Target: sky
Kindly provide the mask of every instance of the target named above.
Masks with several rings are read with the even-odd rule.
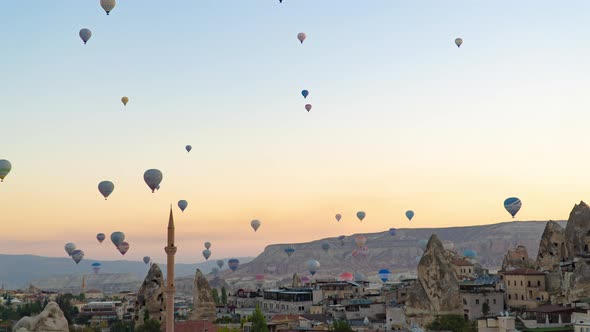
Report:
[[[516,220],[567,219],[573,204],[590,199],[587,146],[589,59],[588,0],[570,1],[565,5],[546,0],[500,1],[296,0],[200,1],[121,0],[107,17],[97,1],[59,1],[29,0],[6,3],[0,15],[0,159],[10,160],[14,169],[0,185],[0,253],[64,256],[63,244],[74,241],[91,259],[117,259],[121,257],[110,243],[97,244],[95,234],[124,231],[131,248],[124,259],[138,260],[147,254],[162,262],[170,203],[174,206],[179,262],[201,262],[204,241],[212,241],[211,259],[259,254],[269,244],[311,241],[326,237],[410,227],[442,227],[487,224],[511,220],[502,204],[505,197],[518,196],[524,204]],[[160,190],[152,194],[143,180],[144,170],[158,168],[165,174]],[[115,182],[115,191],[106,202],[96,188],[102,179]],[[91,28],[93,36],[85,46],[77,35],[80,28]],[[183,214],[175,204],[185,198],[190,204]],[[263,222],[256,233],[249,227],[252,218]],[[417,213],[410,223],[403,214],[409,208]],[[368,215],[361,224],[354,215],[361,209]],[[296,37],[300,31],[308,35],[302,45]],[[460,49],[453,42],[458,36],[465,40]],[[124,95],[131,99],[125,108],[119,100]],[[333,218],[337,212],[344,216],[340,224]],[[310,113],[304,110],[306,102],[314,105]],[[310,90],[306,101],[299,92]],[[193,148],[189,154],[183,148],[189,143]]]

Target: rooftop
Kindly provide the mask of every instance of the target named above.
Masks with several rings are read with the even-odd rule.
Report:
[[[545,275],[545,273],[535,270],[527,268],[520,268],[513,270],[504,272],[504,275]]]

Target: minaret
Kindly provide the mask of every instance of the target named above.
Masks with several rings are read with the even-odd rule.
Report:
[[[175,230],[172,209],[171,205],[169,220],[167,238],[167,246],[164,248],[167,255],[167,286],[165,291],[166,295],[166,332],[174,332],[174,297],[175,293],[174,278],[174,256],[178,248],[174,245],[175,235]]]

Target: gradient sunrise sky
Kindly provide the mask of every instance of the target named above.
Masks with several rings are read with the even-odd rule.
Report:
[[[309,241],[324,237],[408,227],[436,227],[485,224],[510,220],[502,205],[504,198],[517,195],[524,203],[517,220],[566,219],[574,204],[590,197],[588,138],[590,50],[587,1],[505,0],[497,1],[299,0],[203,1],[119,0],[111,16],[106,16],[97,1],[57,1],[33,0],[7,2],[0,14],[0,133],[0,159],[10,159],[14,169],[0,186],[0,253],[64,256],[63,244],[73,241],[92,259],[120,259],[109,240],[99,247],[94,234],[124,231],[132,247],[124,258],[138,260],[146,254],[162,261],[169,205],[174,203],[180,262],[202,262],[203,241],[213,242],[211,259],[259,254],[267,244]],[[142,180],[144,170],[157,167],[165,174],[160,190],[153,195]],[[96,188],[101,180],[112,180],[117,188],[106,202]],[[77,37],[80,28],[90,28],[94,34],[86,46]],[[184,214],[175,205],[180,198],[190,201]],[[368,212],[365,221],[359,224],[354,215],[359,209]],[[259,218],[263,224],[255,234],[248,222]],[[303,30],[309,37],[301,46],[295,36]],[[403,215],[410,208],[417,213],[411,224]],[[460,50],[453,44],[456,36],[465,39]],[[131,100],[125,109],[119,101],[124,94]],[[311,92],[306,102],[299,93],[303,88]],[[314,105],[310,114],[303,109],[307,101]],[[190,155],[183,149],[187,143],[194,147]],[[339,224],[333,218],[337,212],[344,216]]]

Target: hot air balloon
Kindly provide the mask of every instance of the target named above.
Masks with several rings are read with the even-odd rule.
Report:
[[[301,279],[302,284],[304,285],[308,285],[311,281],[308,277],[304,276]]]
[[[320,268],[320,264],[317,260],[313,259],[311,259],[307,261],[306,265],[308,270],[312,276],[316,274],[317,270]]]
[[[514,219],[515,216],[521,208],[522,204],[520,199],[515,197],[509,197],[511,198],[507,198],[504,202],[504,206],[505,208],[511,215]]]
[[[210,249],[211,247],[211,243],[210,242],[206,242],[205,241],[204,246],[206,249]]]
[[[129,249],[130,248],[129,243],[125,242],[121,242],[117,247],[119,251],[124,256]]]
[[[266,269],[269,273],[273,274],[272,273],[276,272],[277,268],[277,266],[273,264],[268,264]]]
[[[76,245],[73,243],[67,243],[64,247],[64,248],[66,252],[69,256],[72,256],[72,252],[76,250]]]
[[[354,280],[358,282],[359,281],[366,281],[366,277],[363,273],[359,272],[356,272],[354,275]]]
[[[219,268],[215,267],[212,268],[212,273],[215,275],[219,274],[220,270]]]
[[[256,232],[259,227],[260,227],[261,223],[259,220],[252,220],[250,224],[251,226],[254,230]]]
[[[187,207],[188,206],[188,202],[185,200],[179,200],[178,202],[178,206],[181,210],[183,213],[184,211]]]
[[[361,221],[364,221],[362,220],[366,217],[366,213],[362,211],[360,211],[356,213],[357,218]]]
[[[340,221],[342,217],[341,214],[336,214],[335,217],[338,222]]]
[[[202,254],[205,259],[208,260],[208,259],[211,255],[211,251],[207,249],[206,249],[202,251]]]
[[[121,232],[117,231],[118,232],[113,232],[110,237],[111,240],[113,244],[117,247],[125,240],[125,234]]]
[[[106,236],[104,233],[99,233],[96,235],[96,239],[100,242],[98,243],[102,243],[105,240]]]
[[[152,191],[153,194],[157,188],[159,190],[159,186],[163,178],[163,175],[161,171],[156,169],[150,169],[144,172],[144,180],[148,186]]]
[[[382,269],[378,271],[379,279],[380,277],[381,281],[385,283],[387,281],[388,281],[391,275],[391,272],[387,269]]]
[[[456,38],[455,41],[455,43],[458,48],[462,45],[463,41],[463,39],[461,38]]]
[[[340,239],[341,245],[344,245],[344,239],[347,237],[344,235],[342,235],[338,237],[339,241]]]
[[[80,30],[79,33],[80,38],[83,40],[83,41],[85,45],[90,38],[91,38],[92,34],[92,33],[89,29],[85,28],[84,28]]]
[[[0,159],[0,182],[3,182],[4,178],[8,175],[11,170],[12,166],[10,162],[8,160]]]
[[[298,39],[301,43],[302,44],[306,38],[306,34],[302,32],[298,34],[297,37]]]
[[[261,274],[259,274],[255,276],[256,284],[259,289],[262,288],[263,284],[264,284],[265,276]]]
[[[306,103],[305,108],[308,112],[312,109],[312,105],[311,104],[307,104]]]
[[[121,98],[121,102],[122,102],[125,107],[129,101],[129,98],[125,96]]]
[[[114,8],[116,4],[116,1],[114,0],[101,0],[100,3],[101,6],[105,11],[108,16],[111,10],[112,11]]]
[[[151,262],[151,258],[148,256],[144,256],[143,259],[143,261],[146,265],[150,263]]]
[[[307,90],[302,90],[301,94],[302,94],[304,98],[307,98],[308,94],[309,96],[309,91]]]
[[[411,221],[414,216],[414,212],[411,210],[407,210],[405,214],[408,219],[409,220]]]
[[[92,268],[95,274],[99,274],[97,273],[99,272],[101,267],[101,263],[95,262],[96,263],[92,263]]]
[[[224,265],[224,260],[221,259],[216,261],[217,265],[221,270]]]
[[[391,228],[389,229],[389,233],[391,236],[395,236],[396,234],[396,230],[395,228]]]
[[[110,181],[103,181],[98,184],[98,189],[105,199],[106,201],[108,197],[114,190],[114,184]]]
[[[358,248],[361,248],[365,246],[367,240],[366,236],[362,235],[359,235],[355,237],[355,242]]]
[[[78,264],[84,257],[84,252],[81,250],[74,250],[71,254],[72,259]]]
[[[428,240],[424,239],[422,239],[418,241],[418,246],[423,250],[425,250],[427,246],[428,242]]]
[[[239,260],[234,258],[229,260],[228,261],[228,266],[234,273],[237,270],[240,264]]]
[[[462,254],[463,254],[464,257],[470,258],[474,258],[478,255],[477,254],[474,250],[470,249],[465,249]]]
[[[330,244],[327,242],[323,242],[321,245],[322,250],[327,253],[328,252],[330,248]]]
[[[354,279],[354,275],[352,273],[348,272],[344,272],[339,275],[339,279],[342,281],[353,281]]]
[[[285,247],[284,251],[288,256],[289,257],[293,256],[292,255],[295,251],[294,247],[290,246],[286,248]]]
[[[187,152],[190,152],[192,150],[192,146],[190,145],[186,145],[185,148]]]

